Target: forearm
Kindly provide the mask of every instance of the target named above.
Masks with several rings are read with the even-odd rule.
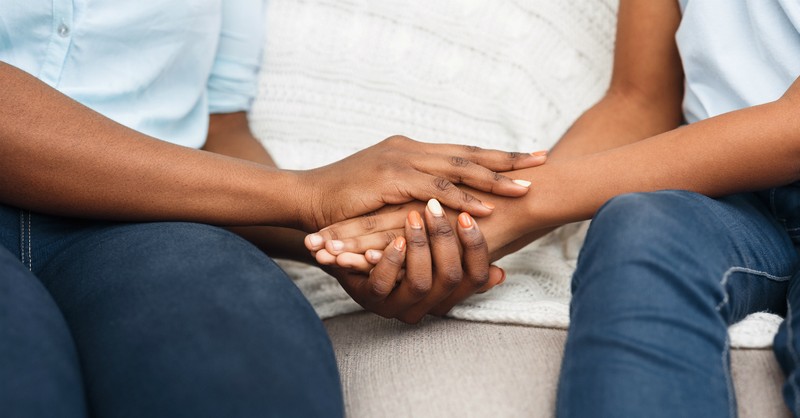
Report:
[[[574,159],[550,162],[536,171],[531,170],[515,173],[516,177],[537,179],[538,185],[525,199],[530,214],[527,227],[532,230],[590,218],[602,204],[614,196],[626,193],[673,189],[689,190],[711,196],[717,196],[772,187],[796,181],[800,176],[800,124],[796,115],[800,108],[796,99],[788,95],[775,102],[726,114],[674,130],[628,145]]]
[[[211,152],[251,161],[271,167],[277,167],[270,154],[253,135],[249,128],[246,112],[237,112],[228,114],[214,114],[210,116],[209,133],[203,149]],[[228,227],[228,229],[246,239],[270,256],[276,258],[285,258],[315,264],[315,261],[303,244],[306,233],[299,230],[288,228],[264,226]]]
[[[186,220],[228,225],[261,224],[294,225],[296,210],[285,198],[296,185],[294,176],[265,166],[171,144],[148,137],[116,123],[77,103],[16,68],[0,63],[0,84],[4,93],[0,96],[0,155],[4,156],[0,170],[0,199],[6,203],[50,214],[90,218],[140,221],[149,220]]]

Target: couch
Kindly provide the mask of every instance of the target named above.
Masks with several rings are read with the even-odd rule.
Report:
[[[258,96],[250,116],[252,128],[282,167],[298,169],[320,166],[350,154],[395,133],[426,141],[462,143],[516,151],[547,150],[579,115],[602,95],[609,80],[614,41],[616,0],[427,0],[271,0],[268,5],[264,56]],[[348,417],[481,417],[552,416],[561,357],[568,324],[569,280],[585,226],[570,226],[501,261],[510,274],[506,284],[455,309],[448,318],[428,318],[414,327],[363,312],[319,269],[280,262],[323,317],[338,357]],[[781,400],[782,374],[769,348],[776,320],[766,318],[766,332],[745,332],[733,340],[732,365],[740,417],[777,417],[789,415]]]

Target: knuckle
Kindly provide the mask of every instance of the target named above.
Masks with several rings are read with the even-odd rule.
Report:
[[[391,145],[399,145],[407,143],[411,141],[408,137],[401,135],[392,135],[385,140],[385,142]]]
[[[493,180],[496,182],[498,182],[505,178],[504,177],[504,176],[497,172],[492,172],[493,176]]]
[[[469,165],[470,161],[462,157],[456,156],[452,156],[449,158],[449,162],[452,166],[457,167],[465,167]]]
[[[408,290],[411,295],[416,298],[422,298],[428,295],[432,287],[432,283],[428,280],[420,279],[409,279]]]
[[[425,248],[428,244],[428,243],[424,236],[420,235],[417,235],[407,238],[407,246],[410,247],[417,249]]]
[[[446,268],[441,272],[441,276],[442,284],[448,289],[454,288],[460,284],[463,278],[463,271],[458,267],[452,266],[447,268]]]
[[[470,145],[466,145],[464,146],[463,147],[464,151],[468,153],[476,153],[482,150],[482,148],[477,146]]]
[[[441,177],[437,177],[433,179],[433,185],[436,190],[444,192],[449,190],[455,186],[450,182],[450,181],[445,178]]]
[[[469,280],[475,289],[479,289],[483,287],[489,283],[490,278],[488,270],[475,275],[470,277]]]
[[[374,214],[368,214],[361,217],[359,221],[361,228],[366,231],[371,231],[377,228],[377,222],[375,218]]]
[[[385,244],[388,245],[395,241],[398,237],[397,233],[390,231],[388,231],[384,233]]]
[[[370,284],[367,289],[369,297],[372,299],[382,299],[386,297],[389,293],[391,289],[387,286],[384,286],[381,281],[377,281]]]
[[[436,225],[431,228],[429,228],[428,233],[431,239],[436,239],[449,238],[454,236],[454,232],[450,225],[445,222],[443,222],[437,225]]]
[[[515,160],[521,157],[523,154],[519,152],[508,152],[507,154],[507,158],[511,160]]]
[[[335,228],[331,228],[326,231],[328,235],[330,240],[339,240],[340,235],[337,229]]]
[[[395,252],[391,252],[387,251],[385,255],[381,260],[392,266],[395,269],[401,268],[403,264],[401,257]]]
[[[480,251],[482,252],[488,250],[488,246],[486,241],[484,237],[480,235],[474,237],[463,242],[462,244],[465,249],[470,252],[476,252]]]

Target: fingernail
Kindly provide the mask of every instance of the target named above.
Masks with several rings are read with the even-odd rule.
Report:
[[[399,251],[403,251],[406,245],[406,241],[404,237],[397,237],[394,242],[394,248]]]
[[[458,222],[460,226],[464,229],[470,229],[474,226],[472,217],[467,213],[461,213],[458,217]]]
[[[495,205],[490,202],[482,201],[482,205],[491,210],[493,210],[495,209]]]
[[[427,207],[430,212],[436,217],[440,217],[444,216],[444,213],[441,205],[438,200],[434,199],[430,199],[427,204]]]
[[[548,155],[546,154],[549,152],[545,150],[541,150],[543,151],[539,151],[531,153],[531,155],[539,157]]]
[[[371,263],[376,264],[379,262],[382,257],[382,256],[381,252],[373,250],[369,250],[366,252],[366,256],[370,261]]]
[[[312,234],[308,236],[310,244],[315,248],[320,246],[324,243],[324,239],[321,235],[317,234]]]
[[[408,218],[409,224],[413,229],[418,229],[416,230],[422,229],[422,222],[421,215],[416,211],[412,211],[408,214]]]
[[[340,251],[344,249],[344,244],[342,241],[336,240],[334,240],[330,242],[330,244],[331,248],[335,251]]]
[[[532,183],[529,181],[518,179],[514,180],[511,181],[514,181],[512,182],[523,187],[527,187],[526,188],[530,187]]]
[[[498,267],[502,273],[502,276],[499,282],[498,281],[498,285],[502,284],[505,282],[507,275],[506,277],[506,273],[504,269]]]

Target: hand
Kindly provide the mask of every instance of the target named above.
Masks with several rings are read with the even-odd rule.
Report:
[[[404,214],[411,210],[424,210],[424,204],[416,201],[400,205],[387,206],[373,213],[338,223],[306,237],[304,242],[307,248],[321,265],[331,265],[344,262],[361,267],[365,264],[351,255],[341,256],[350,253],[367,255],[365,261],[370,261],[371,250],[383,248],[395,238],[403,235]],[[478,220],[488,245],[490,260],[495,261],[503,256],[519,249],[546,233],[549,229],[540,232],[527,229],[524,212],[520,207],[524,202],[514,199],[495,197],[496,208],[492,215]],[[484,194],[476,191],[470,192],[483,198]],[[454,217],[453,211],[447,211]]]
[[[489,265],[487,246],[477,225],[468,213],[459,214],[456,235],[439,203],[433,199],[425,211],[425,224],[417,211],[410,211],[405,219],[404,236],[397,236],[378,257],[377,264],[367,272],[356,270],[347,270],[340,267],[328,268],[352,298],[367,310],[387,318],[396,318],[407,323],[417,323],[428,313],[444,315],[455,305],[475,293],[486,291],[504,281],[505,273],[498,267]],[[358,266],[364,271],[367,266],[362,264]],[[463,257],[459,252],[459,248],[463,248]],[[356,258],[354,263],[361,264],[360,260]]]
[[[446,206],[478,216],[485,216],[491,214],[494,206],[488,201],[475,198],[471,193],[460,190],[452,183],[460,183],[496,195],[518,197],[527,194],[529,183],[524,181],[515,181],[496,172],[518,168],[538,166],[545,162],[546,157],[542,155],[503,152],[458,145],[421,143],[401,136],[395,136],[331,165],[300,173],[300,181],[306,188],[298,191],[305,213],[301,214],[301,227],[308,231],[316,231],[331,224],[368,213],[389,204],[400,204],[415,200],[425,201],[431,198],[438,198]]]

